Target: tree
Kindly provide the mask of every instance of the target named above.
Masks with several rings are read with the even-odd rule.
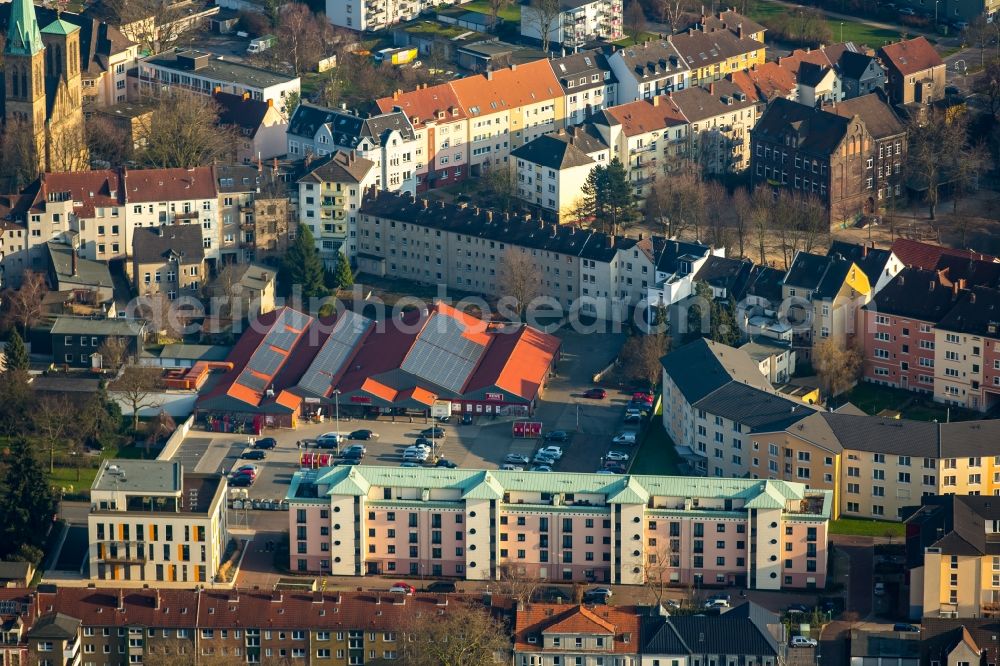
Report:
[[[675,568],[674,560],[677,555],[671,550],[668,539],[659,539],[657,547],[646,550],[646,559],[643,565],[643,584],[653,594],[655,607],[661,606],[664,595],[671,581],[670,576]]]
[[[149,53],[159,53],[167,47],[175,47],[194,42],[199,31],[196,23],[187,18],[186,5],[168,0],[103,0],[103,5],[110,14],[109,18],[111,23],[119,26],[124,35],[139,45],[140,50]]]
[[[821,341],[813,347],[813,367],[817,374],[824,392],[828,396],[836,396],[851,388],[858,380],[862,367],[862,352],[854,347],[841,347],[832,338]]]
[[[28,337],[28,328],[41,318],[42,310],[42,303],[48,288],[43,274],[26,269],[23,274],[20,287],[16,290],[9,289],[5,291],[3,299],[7,305],[9,317],[20,326],[24,337]]]
[[[331,274],[333,284],[335,289],[343,290],[352,288],[354,281],[354,276],[349,261],[344,253],[340,252],[337,257],[335,267]]]
[[[76,412],[75,406],[66,398],[65,394],[53,394],[41,398],[31,415],[33,431],[48,453],[49,473],[54,472],[54,463],[56,450],[72,448],[75,440],[79,433],[78,424],[67,416]]]
[[[30,377],[27,371],[8,367],[0,376],[0,433],[9,436],[19,433],[23,433],[25,426],[25,417],[32,412],[35,396],[30,384]]]
[[[292,2],[279,6],[276,33],[277,43],[273,49],[281,59],[291,64],[296,76],[315,69],[316,65],[326,54],[326,44],[333,30],[332,26],[324,18],[313,13],[305,3]]]
[[[624,19],[627,32],[633,43],[638,43],[646,29],[646,18],[642,6],[638,0],[631,0],[625,9],[625,14]]]
[[[127,361],[129,354],[129,348],[127,340],[121,337],[107,337],[98,350],[102,360],[102,368],[115,372]]]
[[[473,603],[452,602],[441,615],[429,612],[414,614],[406,628],[407,640],[403,642],[402,663],[408,666],[485,666],[497,663],[497,654],[509,648],[508,633],[504,626],[491,615],[488,609]]]
[[[773,204],[773,197],[766,187],[758,187],[753,191],[750,201],[750,207],[747,212],[759,251],[761,265],[768,265],[766,249],[766,242],[769,236],[771,213],[771,208]]]
[[[176,423],[172,416],[165,411],[161,409],[151,424],[149,436],[146,439],[146,451],[148,456],[151,447],[155,447],[160,440],[166,441],[173,433],[177,428]]]
[[[139,119],[135,130],[136,144],[141,146],[134,158],[140,165],[155,168],[187,168],[210,165],[217,161],[227,161],[234,152],[238,137],[232,128],[219,126],[219,106],[208,96],[176,90],[160,93],[151,100],[155,107],[152,112]]]
[[[510,166],[506,164],[498,164],[484,169],[480,181],[486,194],[490,197],[492,203],[497,209],[505,211],[510,210],[513,206],[517,197],[517,181]]]
[[[279,286],[284,296],[291,296],[296,289],[300,289],[301,299],[321,298],[329,294],[324,282],[324,270],[310,226],[306,224],[300,224],[294,243],[290,246],[282,261],[278,277]]]
[[[550,33],[553,29],[562,11],[561,0],[529,0],[528,6],[532,11],[526,12],[522,8],[522,23],[526,21],[536,29],[540,35],[543,51],[548,52],[551,41]]]
[[[489,14],[491,18],[491,30],[496,31],[498,23],[498,18],[500,11],[507,7],[510,1],[511,0],[489,0]]]
[[[114,443],[122,421],[121,407],[108,397],[106,384],[102,381],[99,385],[98,390],[92,394],[78,414],[79,433],[83,444],[88,448],[101,450]]]
[[[14,328],[3,352],[5,359],[4,367],[11,371],[27,371],[29,366],[29,357],[28,352],[23,340]]]
[[[16,437],[11,441],[6,459],[7,466],[0,496],[0,516],[3,538],[0,544],[0,554],[5,559],[16,556],[26,545],[39,550],[43,545],[53,522],[56,506],[56,500],[46,479],[26,439],[22,437]]]
[[[735,321],[735,305],[731,302],[724,302],[715,298],[712,287],[704,282],[696,282],[695,287],[695,300],[690,306],[688,312],[688,334],[692,337],[706,337],[718,343],[733,346],[738,343],[741,336],[740,330]],[[708,318],[708,329],[704,327],[706,313]],[[702,309],[708,307],[707,313]]]
[[[134,145],[128,132],[117,124],[108,116],[99,113],[95,113],[85,118],[85,133],[88,150],[91,158],[94,162],[104,162],[111,168],[126,165],[133,157]]]
[[[625,166],[615,157],[607,166],[599,165],[592,169],[582,188],[582,207],[595,222],[600,224],[604,232],[610,235],[617,235],[621,229],[633,223],[638,217],[638,211]]]
[[[258,11],[240,11],[238,25],[239,30],[247,33],[251,36],[256,37],[264,36],[272,31],[273,25],[269,16]]]
[[[684,160],[673,167],[667,175],[654,181],[652,190],[661,222],[664,226],[664,232],[667,237],[676,237],[686,229],[693,228],[696,239],[702,240],[702,231],[708,208],[707,189],[695,162]]]
[[[20,120],[8,119],[0,136],[0,153],[5,158],[0,161],[0,184],[7,188],[8,192],[18,192],[36,179],[39,173],[39,160],[33,134],[27,124]]]
[[[659,333],[641,335],[634,335],[627,340],[623,346],[619,356],[623,369],[630,380],[648,385],[651,390],[655,388],[662,375],[661,358],[669,351],[670,340],[665,334]]]
[[[514,564],[501,564],[499,570],[498,593],[515,601],[515,605],[520,606],[531,603],[535,592],[542,582],[539,578],[529,575],[525,567]]]
[[[953,186],[952,190],[953,212],[957,217],[960,199],[964,198],[964,195],[975,189],[977,176],[988,164],[988,151],[982,142],[974,145],[965,147],[961,152],[960,158],[955,163],[953,169]],[[967,247],[967,240],[963,232],[962,247]],[[969,216],[958,216],[959,220],[969,221]]]
[[[523,320],[530,302],[540,294],[538,269],[529,254],[523,249],[508,247],[500,257],[497,270],[497,289],[502,304],[505,298],[510,301],[515,311],[510,312],[503,308],[501,314],[514,314],[518,320]]]
[[[159,368],[131,365],[125,368],[121,376],[110,385],[109,389],[120,396],[123,401],[131,408],[132,413],[131,418],[133,436],[138,432],[139,422],[139,414],[142,409],[158,406],[160,404],[156,394],[162,384]]]
[[[1000,114],[1000,60],[992,60],[985,65],[982,73],[976,82],[974,88],[984,94],[990,114],[995,118]]]
[[[752,207],[750,197],[746,189],[741,187],[735,191],[729,202],[734,213],[734,223],[733,227],[737,239],[738,257],[742,258],[746,256],[746,244],[750,230],[752,227]]]
[[[924,190],[924,199],[928,207],[930,220],[934,220],[940,197],[940,189],[943,184],[950,182],[959,163],[967,151],[967,126],[964,114],[949,115],[933,109],[928,109],[928,116],[925,122],[912,121],[908,128],[908,149],[905,163],[912,183]]]

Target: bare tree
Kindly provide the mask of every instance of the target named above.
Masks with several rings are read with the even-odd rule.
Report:
[[[139,44],[140,50],[152,53],[158,53],[167,48],[191,43],[197,38],[198,26],[188,18],[186,7],[181,3],[170,0],[104,0],[103,5],[110,13],[109,19],[118,25],[125,36]]]
[[[540,294],[539,278],[538,269],[527,252],[509,246],[499,260],[497,272],[497,295],[502,299],[506,297],[512,300],[515,308],[517,317],[523,320],[527,308],[531,301]]]
[[[209,165],[217,161],[224,161],[233,155],[237,144],[234,129],[219,125],[219,108],[212,98],[202,95],[175,90],[154,95],[150,100],[155,106],[153,112],[139,119],[136,130],[136,143],[141,147],[135,158],[141,165],[156,168],[187,168]]]
[[[124,337],[107,337],[98,350],[102,361],[102,367],[115,373],[125,363],[129,356],[129,345]]]
[[[656,606],[661,606],[664,595],[671,581],[669,576],[677,567],[672,565],[675,554],[670,547],[669,539],[658,538],[656,547],[646,549],[646,559],[643,565],[643,583],[647,590],[653,595]]]
[[[769,236],[771,217],[771,210],[774,203],[773,196],[765,187],[758,187],[752,194],[748,213],[759,251],[761,265],[767,265],[766,243]]]
[[[9,318],[21,327],[23,338],[28,339],[28,328],[41,318],[43,299],[48,290],[44,275],[30,270],[26,270],[23,274],[20,287],[16,290],[9,289],[5,291],[3,299],[6,303]]]
[[[121,398],[132,410],[132,429],[134,434],[138,431],[139,421],[139,414],[142,409],[159,406],[159,400],[155,394],[161,387],[161,374],[159,368],[132,365],[125,368],[121,376],[109,386],[109,390],[118,394]]]
[[[928,206],[930,219],[934,220],[940,197],[940,187],[952,179],[967,149],[967,121],[964,114],[947,115],[942,112],[931,109],[925,122],[919,122],[915,119],[908,127],[908,146],[906,164],[909,180],[925,190],[924,199]]]
[[[746,243],[752,221],[752,206],[750,197],[746,189],[741,187],[736,190],[729,201],[734,214],[734,220],[733,229],[736,235],[738,251],[738,256],[741,258],[746,256]]]
[[[489,14],[491,18],[491,30],[495,31],[497,27],[499,13],[508,6],[511,0],[489,0],[489,7],[490,11]]]
[[[472,602],[467,603],[455,602],[444,608],[443,614],[427,612],[414,614],[405,630],[408,638],[403,643],[402,663],[408,666],[490,666],[497,663],[498,655],[509,648],[508,632],[505,627],[491,615],[488,609]]]
[[[825,393],[829,396],[836,396],[851,388],[858,380],[862,366],[862,354],[856,347],[841,347],[832,339],[827,339],[815,345],[813,349],[813,366],[819,378]]]
[[[165,411],[161,409],[151,424],[149,435],[146,439],[146,451],[148,456],[151,447],[155,447],[160,440],[166,441],[177,428],[176,423],[172,416]]]
[[[550,33],[553,29],[561,13],[561,0],[529,0],[528,6],[532,10],[526,14],[522,8],[522,23],[527,18],[529,25],[533,25],[539,31],[543,51],[548,52],[551,42]]]
[[[76,411],[75,406],[66,398],[65,394],[46,395],[40,399],[31,416],[33,430],[48,453],[50,475],[54,470],[55,453],[57,449],[71,448],[79,431],[73,419],[68,417]]]
[[[35,143],[34,136],[25,122],[14,119],[8,119],[0,136],[0,153],[5,158],[0,161],[0,184],[8,189],[5,191],[15,192],[19,191],[37,178],[39,171],[39,161],[38,148]]]
[[[539,578],[529,575],[524,567],[520,567],[514,564],[504,564],[499,566],[499,574],[498,589],[499,593],[512,599],[519,605],[524,605],[531,602],[536,591],[542,582]]]
[[[644,383],[653,388],[657,385],[661,377],[662,369],[660,359],[669,351],[670,343],[670,338],[661,333],[643,335],[636,335],[629,338],[623,346],[619,356],[620,360],[625,372],[631,380]]]
[[[305,72],[314,70],[319,60],[327,55],[326,48],[332,40],[333,26],[322,17],[313,13],[305,3],[292,2],[281,6],[278,12],[278,22],[276,33],[278,41],[274,51],[285,61],[289,62],[297,76]]]
[[[131,136],[110,117],[96,112],[85,119],[85,127],[86,139],[91,159],[100,162],[105,162],[113,168],[124,165],[131,159],[134,151],[134,144]]]
[[[638,0],[631,0],[625,9],[625,25],[629,36],[633,43],[638,43],[642,35],[646,29],[646,18],[642,6]]]
[[[517,182],[510,164],[501,163],[484,168],[480,181],[486,194],[488,194],[496,208],[506,211],[511,209],[517,196]]]

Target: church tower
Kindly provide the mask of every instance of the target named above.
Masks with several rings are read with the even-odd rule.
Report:
[[[45,89],[47,113],[46,171],[71,171],[87,169],[88,161],[83,124],[81,71],[80,64],[80,28],[58,17],[54,22],[41,29],[41,37],[44,48]]]
[[[46,119],[47,115],[44,66],[44,46],[39,29],[32,0],[12,0],[10,20],[4,53],[5,99],[5,127],[32,138],[30,142],[40,171],[45,168],[46,138]]]

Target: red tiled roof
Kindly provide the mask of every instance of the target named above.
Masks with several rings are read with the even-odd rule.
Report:
[[[627,136],[639,135],[654,131],[659,131],[671,126],[687,124],[687,122],[680,110],[672,101],[669,96],[659,96],[649,100],[640,100],[609,108],[605,112],[622,124],[622,132]]]
[[[485,116],[518,107],[563,97],[563,90],[547,59],[542,59],[485,73],[473,75],[452,81],[451,86],[468,116]]]
[[[913,39],[902,41],[884,46],[879,49],[879,54],[895,69],[905,76],[936,67],[945,65],[937,51],[922,35]]]
[[[204,199],[213,199],[217,197],[217,191],[211,167],[196,167],[189,169],[182,168],[126,170],[124,177],[127,201],[131,203]]]
[[[899,237],[891,246],[891,251],[906,266],[930,270],[938,269],[942,257],[953,257],[965,259],[972,259],[990,262],[995,262],[999,260],[992,256],[966,250],[945,247]]]
[[[51,198],[57,198],[68,193],[74,202],[74,212],[81,217],[94,217],[96,208],[121,206],[125,204],[125,192],[121,184],[121,174],[115,170],[97,170],[91,171],[44,173],[40,175],[37,189],[30,208],[34,211],[44,211],[46,202]]]
[[[419,88],[409,92],[396,91],[392,96],[377,100],[376,104],[383,113],[390,112],[397,107],[408,117],[415,128],[423,127],[428,121],[434,121],[439,113],[445,114],[438,122],[452,122],[466,119],[467,117],[456,94],[450,85],[446,83],[439,85]]]
[[[796,89],[796,78],[793,72],[775,62],[770,61],[759,65],[755,65],[752,69],[733,73],[730,75],[733,82],[743,90],[751,99],[767,101],[777,97],[786,97]]]
[[[615,653],[634,653],[638,651],[639,631],[639,619],[635,607],[623,606],[610,606],[592,607],[549,604],[532,604],[516,612],[514,637],[515,651],[542,651],[541,640],[536,638],[535,642],[528,642],[529,637],[550,633],[613,636]],[[625,633],[631,635],[628,643],[623,640]]]
[[[471,389],[481,390],[494,387],[529,400],[535,398],[558,352],[561,343],[558,338],[523,325],[515,333],[508,333],[501,329],[493,334],[491,344],[468,384],[467,391]]]
[[[799,68],[803,62],[807,62],[824,67],[833,67],[833,63],[824,49],[821,48],[817,49],[795,49],[790,55],[778,58],[777,63],[783,68],[791,71],[793,75],[797,77]]]

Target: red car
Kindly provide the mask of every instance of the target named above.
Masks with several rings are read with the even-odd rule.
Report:
[[[249,477],[253,481],[255,480],[257,475],[256,471],[249,469],[240,469],[235,472],[232,476],[233,480],[234,479],[241,476]]]
[[[600,388],[590,388],[582,395],[586,398],[595,399],[605,399],[607,395],[607,390]]]
[[[650,394],[642,392],[633,393],[632,400],[637,402],[641,401],[651,405],[653,402],[653,396]]]
[[[407,595],[412,595],[415,591],[415,587],[412,586],[404,582],[396,582],[390,587],[389,591],[395,593],[401,593]]]

